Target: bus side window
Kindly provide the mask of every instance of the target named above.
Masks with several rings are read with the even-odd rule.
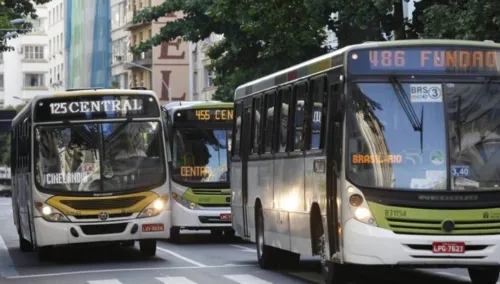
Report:
[[[240,156],[240,150],[241,134],[242,114],[242,102],[235,104],[235,108],[236,118],[234,122],[234,129],[233,133],[234,137],[232,138],[233,144],[232,149],[232,153],[230,153],[234,156]]]
[[[258,97],[254,98],[253,103],[253,112],[252,117],[253,115],[253,144],[251,154],[259,154],[260,136],[260,132],[261,110],[261,103],[262,97]]]
[[[267,114],[265,126],[265,153],[272,153],[273,137],[274,115],[274,105],[275,93],[270,93],[266,95],[267,105]]]
[[[326,124],[322,123],[326,119],[327,109],[327,95],[325,87],[326,81],[326,77],[322,77],[315,80],[312,85],[313,88],[312,93],[312,112],[311,119],[312,117],[311,130],[311,149],[322,149],[323,147],[322,142],[324,134]]]
[[[281,153],[287,151],[288,131],[288,127],[290,112],[290,107],[291,92],[290,88],[282,90],[281,101],[281,114],[279,117],[279,122],[276,124],[280,126],[278,131],[279,137],[278,139],[279,143],[279,152]]]
[[[306,83],[295,86],[295,90],[296,94],[295,121],[295,128],[294,147],[294,151],[302,151],[304,143],[304,127],[305,123],[304,119],[305,111],[305,107]]]

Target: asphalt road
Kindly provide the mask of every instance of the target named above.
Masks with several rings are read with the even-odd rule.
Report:
[[[216,239],[205,233],[186,233],[182,244],[171,244],[167,242],[159,242],[156,257],[152,259],[142,259],[137,248],[124,248],[98,247],[63,249],[58,250],[53,261],[39,262],[35,253],[21,253],[18,247],[18,238],[13,224],[10,198],[0,198],[0,283],[25,284],[59,283],[78,284],[159,284],[163,283],[174,284],[274,284],[322,283],[319,271],[319,260],[314,258],[303,258],[298,269],[291,271],[267,271],[259,268],[256,259],[255,244],[243,242],[238,238],[227,240]],[[471,283],[465,270],[417,270],[387,269],[374,271],[363,271],[357,275],[358,279],[354,284],[382,283],[387,284],[422,284],[450,284]]]

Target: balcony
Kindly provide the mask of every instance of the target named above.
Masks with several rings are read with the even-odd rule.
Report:
[[[149,23],[133,23],[133,20],[136,15],[141,11],[139,10],[134,9],[132,10],[127,11],[126,18],[126,23],[124,27],[125,30],[129,31],[137,27],[142,26],[147,24]]]
[[[127,61],[133,63],[131,64],[126,64],[125,69],[131,69],[139,67],[137,66],[150,67],[152,64],[152,50],[148,50],[150,51],[143,52],[139,54],[134,54],[133,56],[130,52],[127,56]]]

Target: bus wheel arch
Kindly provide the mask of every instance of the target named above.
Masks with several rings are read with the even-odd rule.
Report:
[[[276,268],[279,258],[279,253],[277,249],[271,246],[265,245],[264,236],[264,221],[263,210],[262,205],[260,199],[257,199],[255,203],[255,240],[258,260],[259,266],[263,269],[269,269]]]
[[[311,207],[310,214],[310,227],[311,243],[311,247],[313,255],[319,255],[320,253],[320,246],[319,248],[321,234],[323,234],[323,226],[321,216],[321,211],[319,206],[318,203],[314,202]]]

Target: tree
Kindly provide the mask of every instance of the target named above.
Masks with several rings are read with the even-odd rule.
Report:
[[[10,166],[11,162],[11,137],[10,133],[0,133],[0,165],[5,166]],[[26,104],[20,104],[22,105],[10,106],[6,106],[5,109],[8,110],[15,110],[18,112],[22,110]]]
[[[456,0],[424,0],[415,4],[416,9],[414,13],[415,23],[415,29],[422,37],[433,38],[463,39],[468,40],[491,40],[496,42],[500,41],[500,6],[497,1],[478,1]]]
[[[8,45],[8,40],[13,37],[4,38],[4,34],[5,35],[10,32],[16,32],[19,34],[23,34],[28,32],[32,29],[32,24],[28,21],[25,22],[19,25],[14,25],[9,22],[15,19],[28,19],[26,18],[36,19],[37,18],[35,6],[33,5],[40,4],[44,4],[50,2],[50,0],[0,0],[0,28],[5,29],[13,29],[10,31],[4,31],[0,32],[0,52],[9,51],[13,49],[12,47]]]
[[[385,40],[384,34],[390,35],[396,29],[395,38],[405,38],[413,36],[407,33],[407,24],[402,15],[402,4],[404,0],[391,1],[385,0],[363,1],[341,0],[291,0],[285,1],[251,0],[167,0],[161,5],[144,9],[134,19],[135,23],[155,21],[167,14],[182,10],[186,17],[168,23],[151,39],[130,48],[133,53],[143,52],[162,43],[181,37],[185,40],[195,42],[208,38],[212,33],[224,35],[224,39],[208,49],[208,57],[213,61],[209,67],[215,72],[214,84],[218,87],[214,98],[226,101],[232,101],[235,88],[243,83],[288,67],[323,54],[329,50],[323,44],[326,38],[326,27],[334,31],[339,39],[339,47],[368,40]],[[336,12],[341,15],[332,19],[331,15]],[[395,8],[395,14],[390,12]]]

